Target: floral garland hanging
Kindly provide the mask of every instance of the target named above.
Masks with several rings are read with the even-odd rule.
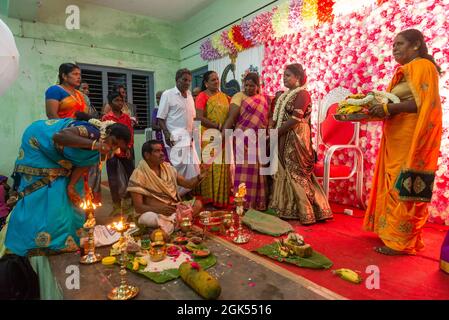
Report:
[[[291,32],[295,32],[299,31],[300,27],[302,24],[302,12],[303,0],[291,0],[290,5],[288,21],[289,19],[289,28],[293,31]]]
[[[274,37],[278,38],[288,34],[302,32],[301,27],[314,27],[320,24],[332,22],[335,15],[347,15],[354,11],[359,11],[363,8],[372,8],[375,3],[379,6],[389,2],[386,0],[357,0],[356,2],[351,0],[291,0],[283,3],[277,7],[270,11],[259,14],[250,21],[244,21],[239,25],[235,25],[230,29],[205,40],[200,47],[200,53],[204,60],[214,60],[230,54],[234,54],[258,44],[265,43]]]
[[[201,44],[200,49],[200,55],[203,60],[209,61],[221,58],[221,56],[219,52],[212,46],[211,40],[209,37],[206,41]]]
[[[211,37],[211,43],[212,45],[222,57],[229,54],[229,50],[225,47],[221,40],[221,35],[219,32]]]
[[[317,0],[304,0],[302,10],[302,18],[305,26],[314,26],[318,24],[317,15],[318,4]]]
[[[332,0],[318,0],[317,9],[317,16],[318,20],[320,23],[331,22],[334,18],[333,11],[333,7],[336,1]]]
[[[281,37],[285,35],[286,34],[290,33],[288,16],[289,18],[290,3],[286,2],[282,4],[276,9],[274,11],[272,19],[272,26],[274,33],[275,37]]]
[[[246,39],[242,32],[242,28],[241,25],[234,25],[231,29],[229,35],[229,37],[234,44],[238,51],[242,51],[249,48],[253,46],[253,44],[251,40]]]
[[[272,24],[271,19],[272,21],[273,12],[269,11],[270,12],[264,12],[252,19],[250,29],[251,33],[253,36],[253,42],[257,44],[261,43],[265,43],[269,39],[271,38],[273,33]]]
[[[221,33],[221,40],[224,46],[228,51],[230,55],[235,55],[238,51],[234,44],[231,40],[229,36],[229,31],[225,30]]]
[[[252,39],[253,37],[250,29],[251,25],[251,22],[249,21],[243,21],[240,26],[241,26],[241,31],[242,35],[245,39],[247,41],[251,43],[251,46],[254,45]]]

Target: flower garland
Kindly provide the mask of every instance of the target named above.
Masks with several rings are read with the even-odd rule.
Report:
[[[331,22],[334,18],[333,11],[333,7],[336,1],[332,0],[318,0],[317,15],[318,21],[321,23],[327,22]]]
[[[294,32],[298,32],[302,24],[302,11],[303,1],[301,0],[291,0],[290,4],[289,17],[289,28]]]
[[[317,0],[304,0],[302,11],[302,16],[303,22],[305,26],[313,26],[317,24],[318,23],[317,16],[317,12],[318,4]]]
[[[223,45],[231,55],[235,55],[236,54],[238,50],[237,49],[234,45],[229,36],[229,32],[226,30],[225,30],[221,33],[220,38],[221,36],[221,41]]]
[[[400,103],[400,99],[394,94],[389,92],[374,90],[371,92],[373,92],[376,98],[378,98],[379,97],[384,99],[384,103],[387,103],[388,101],[388,100],[393,102],[394,103]]]
[[[221,40],[221,35],[219,32],[211,37],[211,43],[212,45],[222,57],[229,54],[229,50],[225,47]]]
[[[234,30],[231,28],[228,33],[228,35],[229,39],[235,48],[237,52],[239,52],[243,51],[244,48],[243,47],[236,39],[234,34]]]
[[[255,45],[266,43],[274,37],[279,37],[296,32],[302,32],[302,28],[307,27],[311,28],[320,25],[332,22],[335,15],[347,15],[354,11],[371,10],[374,4],[380,6],[388,2],[385,0],[359,0],[355,1],[349,0],[289,0],[274,8],[270,11],[259,14],[249,21],[244,21],[239,25],[235,25],[229,29],[215,35],[205,40],[200,47],[200,54],[203,59],[208,61],[213,60],[242,51]],[[430,5],[427,10],[433,10]]]
[[[274,32],[274,36],[278,37],[282,37],[284,35],[289,33],[290,32],[289,25],[289,17],[290,5],[288,2],[284,2],[286,3],[281,4],[274,13],[272,19],[272,27]]]
[[[251,40],[250,39],[246,39],[243,33],[241,25],[235,25],[230,29],[229,36],[229,37],[232,42],[239,52],[244,50],[253,46],[253,44]]]
[[[214,48],[211,42],[211,40],[210,38],[208,39],[200,45],[200,55],[203,60],[209,61],[221,58],[221,56],[219,52]]]
[[[265,42],[269,40],[273,33],[272,25],[271,21],[273,16],[273,11],[261,13],[251,20],[250,31],[253,36],[253,42],[256,44],[260,44]]]
[[[276,102],[275,109],[273,115],[273,120],[276,124],[275,128],[279,129],[282,124],[282,123],[285,113],[286,106],[290,99],[294,96],[300,91],[306,89],[306,84],[303,85],[303,86],[295,88],[295,89],[285,92],[280,96]]]

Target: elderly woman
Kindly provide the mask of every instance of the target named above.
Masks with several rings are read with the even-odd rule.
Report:
[[[76,89],[80,87],[81,81],[81,72],[80,67],[72,63],[65,63],[60,65],[58,77],[59,77],[59,85],[54,85],[48,88],[45,94],[46,104],[46,114],[49,119],[66,118],[75,118],[76,112],[88,112],[89,108],[88,104],[87,104],[83,93]]]
[[[299,219],[302,224],[306,225],[332,218],[332,212],[323,190],[317,181],[313,173],[315,156],[311,140],[311,131],[310,120],[312,107],[310,94],[306,89],[306,75],[301,64],[292,64],[287,66],[284,72],[284,85],[288,90],[277,98],[276,105],[273,116],[273,124],[278,131],[279,149],[279,162],[278,170],[274,176],[273,190],[270,201],[269,207],[277,212],[280,217],[287,219]]]
[[[427,206],[431,198],[441,139],[442,127],[442,111],[439,93],[438,79],[440,70],[429,53],[421,31],[410,29],[401,32],[395,37],[393,45],[393,56],[401,66],[397,68],[387,90],[400,98],[400,103],[392,103],[371,106],[370,112],[373,116],[384,118],[383,133],[373,179],[373,185],[369,202],[364,221],[364,230],[376,232],[385,245],[374,250],[380,253],[389,255],[406,254],[414,254],[423,248],[422,229],[428,218]]]
[[[228,115],[230,98],[225,94],[219,91],[220,83],[219,78],[217,73],[213,71],[208,71],[203,75],[202,90],[197,97],[195,101],[197,119],[200,120],[203,128],[202,133],[208,129],[215,129],[220,131]],[[220,208],[226,207],[229,203],[230,189],[230,165],[225,163],[225,151],[220,154],[210,154],[210,159],[202,159],[206,162],[215,161],[217,157],[221,157],[221,163],[214,163],[210,166],[208,175],[199,187],[202,200],[204,204],[210,203],[214,206]],[[210,141],[203,141],[201,150],[205,150]]]
[[[245,183],[247,188],[246,201],[246,207],[252,208],[258,210],[266,210],[267,202],[267,185],[266,176],[261,174],[261,166],[258,155],[257,134],[259,129],[267,129],[268,125],[269,103],[264,95],[259,93],[260,88],[259,77],[257,73],[248,73],[243,80],[244,91],[236,94],[232,97],[229,115],[223,127],[223,130],[235,127],[237,137],[235,147],[235,165],[234,188],[237,191],[240,184]],[[247,137],[241,142],[239,138],[238,129],[244,132],[247,130],[254,133],[254,140]],[[239,162],[239,158],[243,160]]]

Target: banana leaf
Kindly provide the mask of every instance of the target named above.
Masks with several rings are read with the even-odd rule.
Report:
[[[332,261],[325,256],[314,250],[312,256],[307,258],[303,258],[296,256],[282,257],[279,251],[279,247],[277,243],[273,243],[264,246],[257,249],[253,250],[262,255],[268,256],[270,258],[282,262],[293,264],[299,267],[309,268],[316,269],[329,269],[333,265]]]
[[[176,279],[180,276],[178,269],[169,269],[159,272],[143,272],[144,266],[140,266],[138,271],[132,270],[132,263],[127,263],[127,269],[134,273],[138,274],[147,278],[151,280],[156,283],[161,284]],[[193,260],[199,264],[203,269],[207,269],[215,265],[217,261],[216,257],[212,253],[210,255],[204,258],[193,258]],[[133,256],[128,253],[131,262],[133,257]]]

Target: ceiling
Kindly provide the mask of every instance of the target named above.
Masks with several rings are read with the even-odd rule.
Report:
[[[204,8],[216,0],[83,0],[85,2],[118,10],[151,17],[174,22],[180,22],[190,17],[203,8]]]

